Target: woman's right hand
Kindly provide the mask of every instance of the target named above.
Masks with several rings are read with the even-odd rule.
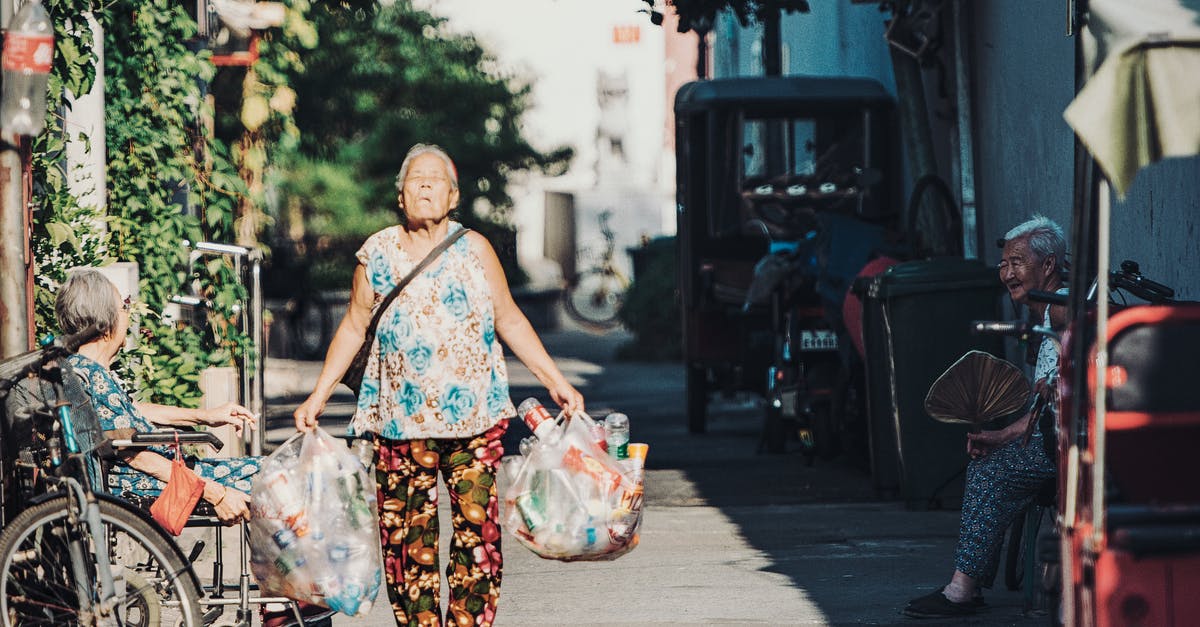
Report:
[[[223,525],[232,525],[242,520],[249,520],[250,516],[249,508],[250,496],[238,490],[211,481],[207,486],[213,488],[211,496],[210,490],[206,489],[204,495],[205,500],[212,503],[216,514]]]
[[[312,395],[307,398],[294,412],[295,425],[297,430],[303,432],[309,432],[315,429],[318,425],[318,418],[323,413],[326,402]]]

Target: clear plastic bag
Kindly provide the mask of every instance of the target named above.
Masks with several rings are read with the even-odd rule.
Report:
[[[376,488],[371,474],[341,440],[318,428],[312,432],[295,435],[264,460],[260,472],[255,475],[251,492],[250,546],[252,571],[264,592],[321,605],[350,616],[367,615],[382,582],[382,560],[379,537]]]
[[[593,435],[602,430],[587,414],[577,414],[561,425],[547,438],[538,440],[525,455],[506,457],[503,463],[509,484],[505,491],[505,527],[522,544],[543,558],[565,561],[614,559],[632,550],[638,543],[643,507],[643,458],[616,460],[601,448]]]

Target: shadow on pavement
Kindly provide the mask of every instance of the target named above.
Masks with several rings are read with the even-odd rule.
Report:
[[[622,411],[631,417],[631,441],[649,443],[646,501],[648,507],[715,506],[736,527],[739,536],[766,559],[761,569],[784,576],[818,606],[830,623],[912,624],[898,612],[907,600],[945,583],[952,571],[953,547],[957,535],[958,511],[908,511],[899,502],[879,500],[868,469],[844,456],[807,465],[796,440],[781,454],[759,453],[762,408],[756,398],[713,399],[706,434],[690,434],[686,426],[683,364],[616,361],[613,355],[629,337],[620,333],[596,336],[575,332],[543,336],[556,360],[581,360],[601,367],[579,384],[591,415],[599,420],[610,411]],[[989,594],[990,611],[955,624],[998,625],[1041,624],[1047,619],[1022,616],[1019,594],[1001,588]],[[515,384],[510,392],[515,402],[532,395],[553,407],[543,387]],[[512,452],[529,430],[515,420],[505,438],[505,449]]]
[[[598,335],[571,329],[541,334],[554,360],[585,395],[589,413],[599,420],[613,410],[630,415],[632,441],[648,443],[646,506],[685,516],[677,507],[715,507],[728,521],[735,537],[728,540],[749,545],[762,559],[756,570],[783,576],[788,583],[777,590],[807,597],[829,624],[913,624],[898,613],[906,600],[943,584],[950,574],[958,520],[958,511],[911,512],[897,503],[878,500],[868,472],[843,458],[806,465],[794,442],[784,454],[758,453],[762,411],[754,399],[717,399],[712,405],[706,434],[689,434],[684,413],[684,372],[681,364],[615,361],[616,349],[631,338],[620,331]],[[994,625],[1041,624],[1047,619],[1022,617],[1019,593],[993,591],[988,597],[990,611],[959,624]],[[290,414],[302,397],[293,391],[271,398],[268,442],[280,442],[292,433]],[[554,410],[555,405],[530,373],[509,356],[511,396],[515,404],[532,395]],[[353,396],[338,394],[322,422],[331,432],[340,433],[353,409]],[[505,451],[516,453],[520,440],[531,433],[522,422],[514,419],[504,439]],[[320,371],[317,363],[288,364],[288,368]],[[310,371],[299,378],[316,380]],[[661,593],[672,594],[670,584]]]

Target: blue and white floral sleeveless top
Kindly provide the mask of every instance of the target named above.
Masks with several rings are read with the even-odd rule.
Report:
[[[373,432],[390,439],[455,438],[475,436],[517,413],[511,401],[502,347],[496,337],[493,305],[482,262],[474,254],[465,235],[413,279],[382,315],[360,389],[357,408],[350,425],[351,433]],[[392,226],[370,236],[356,254],[373,288],[376,309],[398,282],[420,261],[399,247],[400,226]],[[450,222],[450,234],[464,227]]]
[[[156,427],[137,410],[132,398],[114,374],[102,365],[76,352],[69,357],[68,361],[74,373],[82,379],[103,431],[132,428],[139,433],[151,432]],[[253,475],[260,469],[262,457],[241,457],[237,458],[217,458],[187,459],[188,465],[200,477],[249,494]],[[127,493],[156,497],[165,487],[165,482],[132,468],[124,460],[118,460],[108,471],[108,488],[113,494],[120,495]],[[147,449],[170,459],[175,457],[175,448],[171,446],[154,446]]]

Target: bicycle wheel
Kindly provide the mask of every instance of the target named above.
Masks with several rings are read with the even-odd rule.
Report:
[[[317,292],[311,292],[296,301],[294,309],[288,321],[292,344],[298,358],[309,360],[323,358],[333,334],[333,321],[329,305]]]
[[[623,302],[626,288],[625,282],[616,272],[594,269],[581,274],[572,286],[568,288],[564,303],[569,314],[579,322],[604,328],[615,327],[618,323],[617,317]]]
[[[93,603],[98,603],[100,585],[94,558],[96,542],[84,524],[70,524],[68,508],[76,507],[74,500],[64,495],[34,505],[17,516],[0,534],[0,622],[3,626],[127,624],[138,625],[174,624],[199,625],[201,621],[199,607],[200,592],[198,582],[174,541],[133,507],[104,495],[98,495],[100,518],[107,531],[106,543],[112,561],[118,619],[81,613],[80,595],[89,594]],[[71,553],[82,548],[86,580],[81,581],[72,565]]]

